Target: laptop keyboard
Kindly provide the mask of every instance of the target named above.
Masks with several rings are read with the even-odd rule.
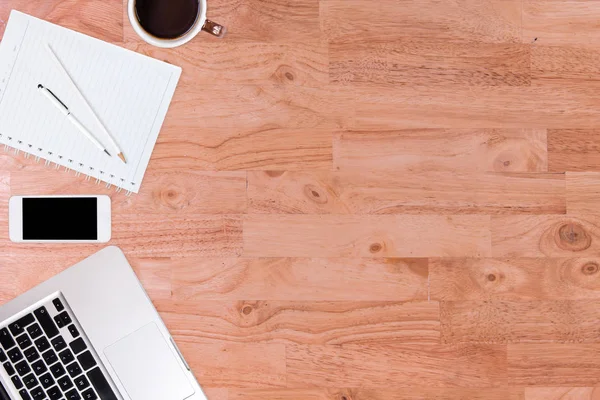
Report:
[[[64,299],[57,297],[26,315],[0,329],[0,362],[15,388],[23,400],[118,400],[99,365],[97,358],[80,333],[80,329],[64,306]]]

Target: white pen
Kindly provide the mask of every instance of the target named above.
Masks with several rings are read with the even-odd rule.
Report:
[[[51,103],[55,105],[80,132],[84,134],[87,138],[101,150],[110,156],[111,155],[106,149],[77,119],[70,111],[66,105],[49,89],[40,84],[39,83],[38,89],[45,97],[49,99]]]

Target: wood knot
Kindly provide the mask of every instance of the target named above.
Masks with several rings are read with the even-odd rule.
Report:
[[[188,202],[184,195],[182,195],[179,191],[174,188],[167,188],[160,191],[159,195],[160,203],[161,203],[172,209],[182,209],[187,206]]]
[[[265,171],[266,175],[273,178],[282,176],[284,173],[284,171]]]
[[[304,188],[304,192],[307,197],[314,202],[319,204],[323,204],[327,203],[327,194],[319,188],[316,186],[308,184]]]
[[[559,227],[557,237],[556,235],[555,241],[559,248],[570,251],[582,251],[588,249],[591,245],[592,239],[591,237],[580,224],[574,223],[566,223]]]
[[[599,270],[599,266],[597,263],[593,262],[588,262],[583,266],[581,270],[584,275],[591,275],[596,274]]]
[[[509,167],[511,163],[509,160],[507,160],[503,162],[503,164],[505,167]]]
[[[372,253],[377,253],[381,251],[382,249],[382,245],[378,243],[374,243],[370,245],[369,251]]]
[[[293,81],[294,79],[294,75],[292,73],[288,72],[287,73],[286,71],[285,76],[288,80]]]
[[[490,274],[487,275],[487,277],[488,281],[493,282],[497,279],[495,275],[490,273]]]
[[[248,315],[253,312],[253,307],[249,305],[245,305],[242,309],[241,311],[244,315]]]

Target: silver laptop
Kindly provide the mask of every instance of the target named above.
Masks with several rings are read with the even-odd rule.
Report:
[[[0,307],[0,400],[205,400],[206,398],[168,331],[120,249],[116,247],[108,247]]]

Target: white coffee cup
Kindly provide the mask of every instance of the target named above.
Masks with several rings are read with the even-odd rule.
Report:
[[[138,36],[148,43],[155,46],[165,48],[172,48],[180,46],[192,40],[196,35],[202,31],[207,32],[222,39],[226,32],[226,28],[209,20],[206,18],[207,4],[207,0],[198,0],[198,14],[194,25],[183,35],[173,39],[167,39],[159,38],[147,32],[138,19],[136,11],[136,0],[128,0],[128,14],[130,23]]]

